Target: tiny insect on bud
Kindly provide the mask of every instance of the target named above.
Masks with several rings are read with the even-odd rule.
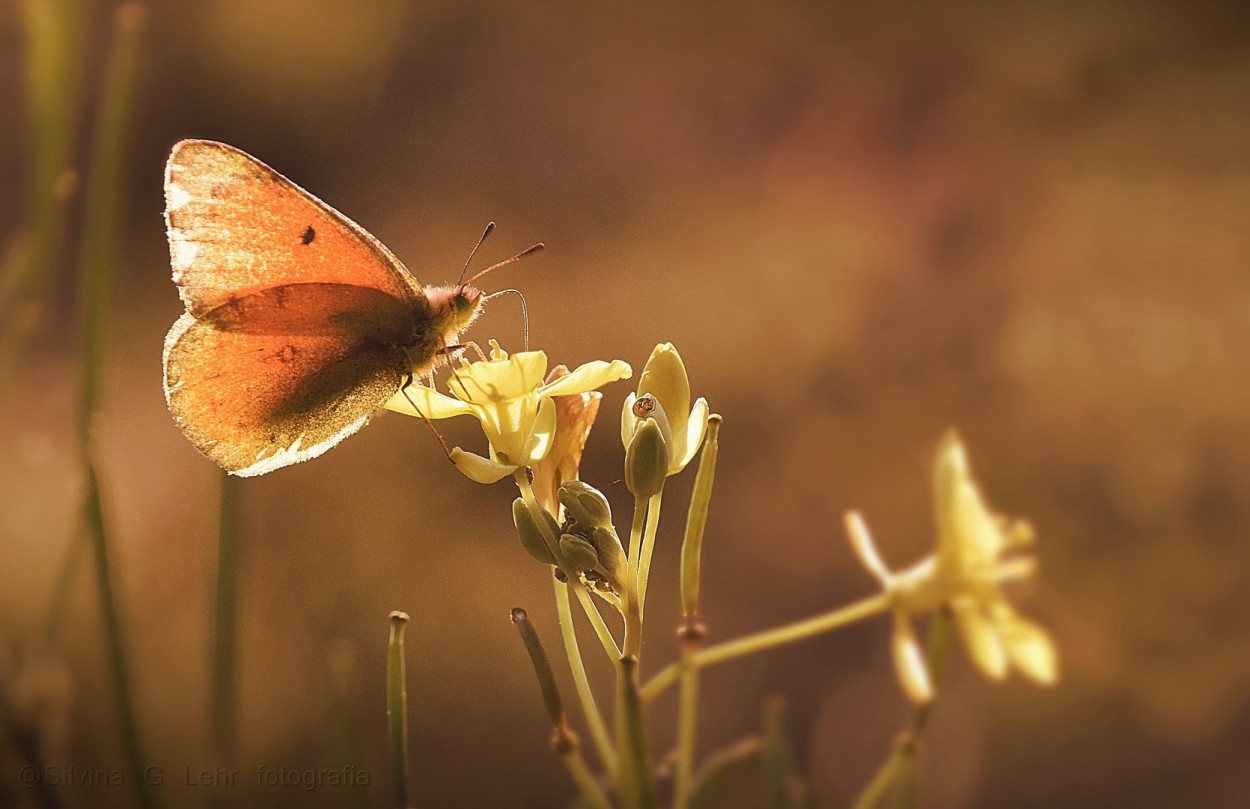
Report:
[[[628,490],[637,497],[651,497],[662,490],[667,475],[669,458],[667,445],[659,425],[654,419],[648,418],[635,432],[626,453],[625,470],[625,480]]]
[[[579,480],[571,480],[561,484],[557,492],[557,497],[568,513],[578,525],[588,530],[599,527],[612,528],[612,517],[609,503],[601,492]]]
[[[513,512],[514,522],[523,546],[528,553],[540,562],[553,565],[558,564],[544,537],[543,532],[533,518],[529,509],[522,498],[517,498],[513,504]],[[547,521],[553,537],[559,532],[554,519],[543,510],[543,514]]]

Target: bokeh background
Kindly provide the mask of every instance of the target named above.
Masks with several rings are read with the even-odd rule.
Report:
[[[497,260],[542,239],[549,250],[488,280],[526,292],[532,343],[563,364],[618,356],[640,366],[656,341],[673,341],[726,426],[705,558],[705,618],[717,640],[803,617],[873,592],[839,528],[843,509],[862,508],[893,565],[917,560],[930,545],[929,460],[943,430],[959,427],[992,503],[1036,524],[1043,574],[1021,597],[1023,610],[1052,628],[1064,658],[1059,688],[987,684],[957,656],[928,739],[923,807],[1229,807],[1250,805],[1250,601],[1244,593],[1250,562],[1250,373],[1250,13],[1235,2],[779,3],[523,3],[296,0],[149,1],[127,160],[97,446],[116,580],[146,747],[168,774],[166,804],[204,806],[212,791],[179,786],[184,768],[212,764],[208,714],[219,473],[176,431],[161,396],[161,340],[182,309],[169,275],[160,176],[169,147],[183,136],[221,139],[255,154],[372,230],[425,282],[451,281],[487,219],[500,222],[483,255]],[[240,755],[245,766],[336,767],[355,760],[372,775],[366,792],[231,789],[225,805],[323,807],[389,801],[382,677],[389,610],[407,610],[414,783],[419,806],[563,807],[571,796],[509,608],[526,606],[551,650],[559,650],[547,573],[523,552],[510,526],[510,486],[475,486],[452,470],[421,423],[389,413],[320,459],[241,484]],[[35,333],[0,401],[0,674],[41,714],[52,763],[121,767],[118,716],[88,550],[78,549],[83,478],[74,424],[81,394],[77,283],[82,193],[70,199],[68,236]],[[757,731],[769,695],[783,695],[795,759],[821,806],[845,806],[881,759],[909,713],[889,670],[887,621],[880,621],[708,672],[700,744],[706,752]],[[40,2],[0,4],[0,234],[11,239],[28,223],[32,144],[23,13]],[[675,652],[677,548],[689,479],[675,479],[657,554],[644,667],[654,671]],[[84,171],[115,4],[79,2],[77,168]],[[582,470],[627,515],[616,415],[629,383],[609,388]],[[522,321],[514,298],[499,299],[472,332],[519,348]],[[127,789],[67,790],[69,806],[129,806]],[[672,744],[672,696],[656,712],[655,749]],[[763,793],[744,775],[732,805],[763,806]],[[0,803],[23,805],[8,756]],[[448,441],[476,447],[473,424],[446,424]]]

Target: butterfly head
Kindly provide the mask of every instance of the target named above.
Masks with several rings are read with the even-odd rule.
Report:
[[[427,288],[426,293],[437,323],[437,329],[451,341],[464,330],[481,314],[484,298],[482,291],[473,286],[463,283],[453,286]]]

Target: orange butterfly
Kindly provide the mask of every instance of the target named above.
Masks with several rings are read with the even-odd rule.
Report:
[[[169,331],[164,344],[164,386],[167,403],[181,429],[199,450],[233,474],[251,477],[318,456],[362,426],[410,378],[428,373],[482,310],[484,295],[470,283],[494,266],[466,282],[424,289],[389,250],[362,228],[250,155],[222,143],[187,139],[173,146],[165,171],[166,220],[173,276],[186,310]]]

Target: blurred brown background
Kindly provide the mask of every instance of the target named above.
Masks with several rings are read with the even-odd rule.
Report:
[[[1250,600],[1242,593],[1250,559],[1246,348],[1250,338],[1250,12],[1235,2],[551,4],[308,0],[155,0],[149,4],[98,439],[115,568],[148,750],[169,775],[167,804],[203,806],[206,791],[178,787],[183,766],[209,763],[208,704],[218,473],[177,431],[162,402],[160,356],[164,333],[180,312],[161,221],[161,165],[180,137],[219,138],[253,153],[373,231],[425,282],[451,281],[486,220],[501,224],[483,252],[495,260],[542,239],[549,251],[489,279],[527,294],[532,343],[560,363],[619,357],[640,366],[656,341],[673,340],[726,426],[705,559],[706,620],[718,640],[810,615],[873,591],[844,542],[840,512],[861,507],[891,564],[914,561],[930,545],[929,458],[943,429],[959,426],[992,503],[1036,523],[1043,567],[1022,608],[1053,629],[1064,657],[1061,687],[991,686],[957,657],[932,730],[922,791],[924,807],[1250,806]],[[420,422],[388,414],[319,460],[245,482],[241,622],[242,757],[247,766],[335,767],[344,764],[337,682],[371,782],[368,803],[388,801],[382,671],[388,610],[408,610],[413,769],[419,806],[562,807],[574,790],[547,745],[549,728],[508,608],[525,605],[554,654],[559,645],[546,573],[522,551],[510,525],[511,486],[478,487],[451,470]],[[82,483],[73,428],[78,389],[73,262],[66,262],[53,317],[0,406],[0,642],[14,667],[29,666],[76,523]],[[862,785],[909,713],[888,668],[888,622],[883,620],[709,672],[700,746],[706,752],[755,731],[768,694],[785,695],[796,756],[822,806],[842,806]],[[81,554],[55,652],[64,720],[56,762],[120,767],[117,716],[88,555]],[[5,2],[0,26],[0,232],[21,221],[27,150],[19,17]],[[653,672],[675,652],[677,550],[689,479],[675,479],[659,543],[645,667]],[[615,415],[629,382],[610,388],[582,470],[628,517]],[[339,790],[232,790],[227,805],[344,806]],[[521,344],[517,304],[505,297],[474,327],[473,338]],[[106,47],[111,3],[90,12],[88,66]],[[73,805],[127,806],[126,789],[67,792]],[[671,696],[656,711],[656,749],[672,744]],[[481,449],[473,424],[446,424],[448,441]],[[750,780],[742,782],[739,805],[762,805]]]

